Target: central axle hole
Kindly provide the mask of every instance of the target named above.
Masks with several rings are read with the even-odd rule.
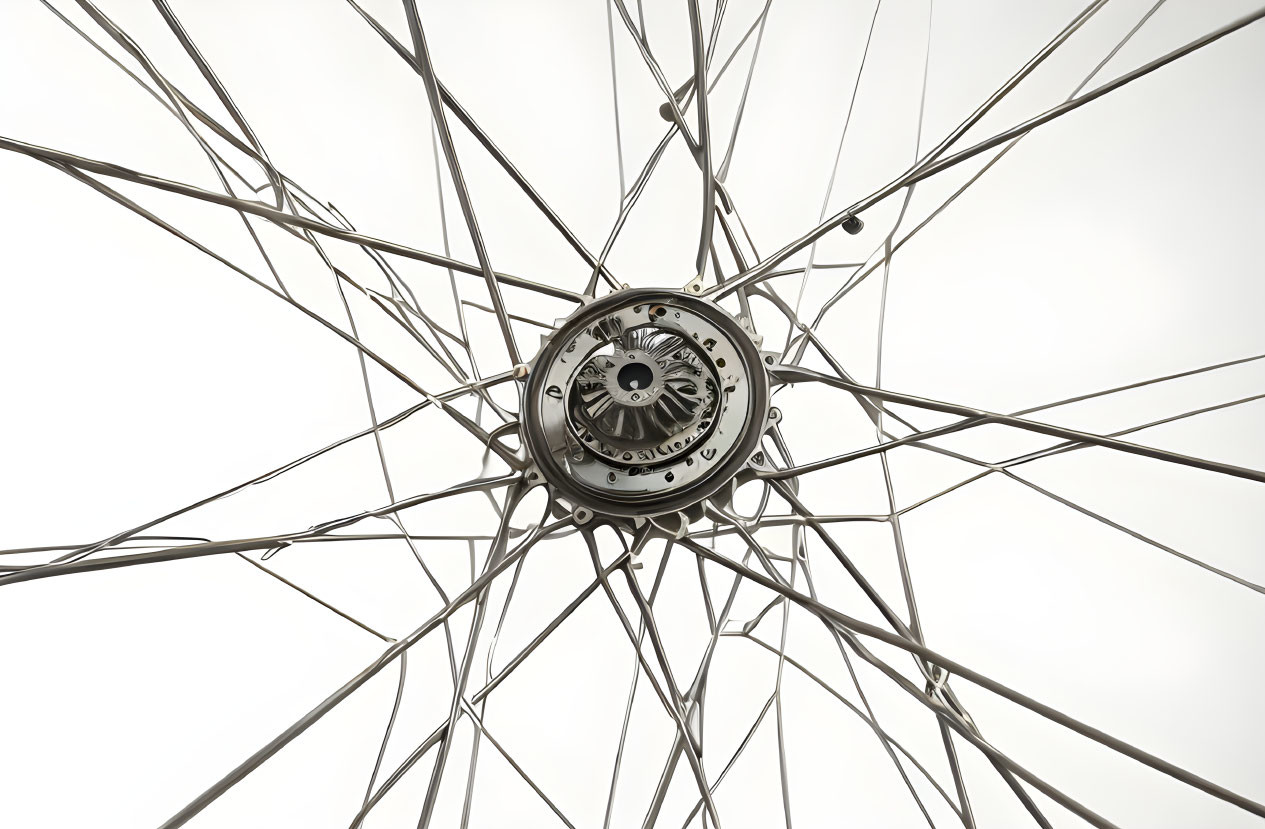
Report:
[[[642,363],[627,363],[618,371],[617,380],[621,388],[626,391],[640,390],[649,387],[653,380],[653,373],[650,367]]]

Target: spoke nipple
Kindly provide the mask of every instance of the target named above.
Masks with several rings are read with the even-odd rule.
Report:
[[[857,235],[864,227],[864,223],[858,216],[850,216],[841,222],[840,227],[846,232],[851,235]]]
[[[513,375],[515,379],[523,379],[527,377],[530,371],[528,364],[520,363],[513,367]]]

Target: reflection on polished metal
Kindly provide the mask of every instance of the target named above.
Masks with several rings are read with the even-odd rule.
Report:
[[[0,549],[0,586],[113,570],[119,580],[152,564],[228,558],[229,554],[384,643],[384,650],[339,687],[185,805],[159,828],[179,829],[389,667],[399,669],[393,706],[385,720],[368,784],[351,821],[330,813],[336,827],[361,825],[388,817],[374,811],[401,781],[416,781],[418,765],[430,769],[420,816],[398,811],[409,827],[455,825],[455,773],[465,778],[460,824],[498,819],[483,812],[489,803],[502,815],[516,813],[515,791],[526,790],[487,775],[485,758],[495,751],[559,820],[568,827],[598,825],[594,811],[569,820],[563,809],[581,808],[576,787],[587,787],[608,741],[613,754],[603,825],[720,827],[720,796],[728,798],[735,784],[718,791],[735,763],[745,764],[747,782],[779,783],[784,825],[819,825],[823,819],[804,815],[800,802],[834,804],[812,791],[821,781],[792,771],[833,763],[837,754],[862,762],[865,740],[849,740],[841,753],[834,727],[816,728],[827,712],[805,699],[802,706],[797,689],[811,681],[871,732],[894,777],[874,791],[883,797],[898,778],[929,826],[977,824],[970,797],[978,791],[1011,792],[1034,826],[1052,826],[1042,810],[1054,804],[1100,829],[1116,825],[997,749],[956,692],[964,683],[1224,803],[1265,818],[1265,805],[1124,741],[941,654],[928,644],[945,635],[919,613],[919,598],[931,576],[919,576],[921,542],[908,541],[903,525],[911,514],[928,523],[918,534],[938,542],[935,522],[976,509],[991,518],[1011,503],[995,503],[985,489],[978,502],[945,507],[945,502],[994,483],[1025,488],[1030,494],[1069,512],[1072,521],[1091,519],[1129,545],[1143,545],[1212,577],[1265,595],[1265,586],[1151,537],[1020,475],[1030,463],[1091,448],[1169,464],[1199,474],[1265,483],[1265,470],[1163,449],[1124,438],[1156,427],[1265,400],[1260,392],[1145,420],[1127,420],[1108,435],[1048,423],[1030,416],[1091,400],[1107,404],[1117,394],[1256,362],[1265,367],[1265,353],[1199,366],[1034,404],[1015,412],[893,390],[883,347],[894,336],[886,321],[894,255],[927,228],[1032,131],[1153,74],[1154,85],[1178,70],[1157,71],[1265,18],[1264,6],[1108,80],[1104,71],[1167,0],[1157,0],[1059,103],[968,146],[959,144],[1007,107],[1009,95],[1060,50],[1101,44],[1106,31],[1091,21],[1109,0],[1080,0],[1084,7],[928,151],[923,145],[935,129],[923,130],[933,43],[941,37],[940,10],[921,21],[908,15],[905,28],[926,29],[916,126],[906,138],[897,134],[901,120],[885,119],[880,128],[894,148],[911,143],[914,154],[887,171],[884,166],[895,157],[885,151],[869,160],[851,132],[854,104],[868,97],[880,101],[897,87],[873,86],[873,72],[866,68],[876,30],[875,55],[905,44],[905,35],[887,35],[894,21],[874,3],[815,227],[802,228],[776,252],[758,252],[740,202],[765,195],[791,208],[798,196],[778,166],[778,157],[752,151],[751,139],[738,142],[772,1],[766,0],[756,18],[729,22],[750,12],[725,10],[741,4],[716,3],[708,34],[699,0],[687,0],[693,71],[684,85],[673,89],[660,63],[667,34],[648,34],[639,1],[637,21],[624,0],[611,0],[606,9],[612,107],[562,106],[552,113],[574,117],[567,130],[580,154],[555,168],[567,182],[588,190],[590,182],[577,179],[586,156],[584,118],[614,114],[615,160],[619,173],[619,213],[596,254],[581,239],[450,92],[431,63],[431,31],[424,29],[416,0],[402,0],[409,45],[353,0],[347,2],[374,34],[419,78],[432,118],[433,181],[443,231],[444,256],[360,232],[336,207],[275,167],[259,138],[282,124],[282,118],[258,135],[193,40],[201,38],[200,25],[187,30],[165,0],[152,0],[185,55],[163,48],[165,65],[156,64],[142,47],[151,32],[131,36],[95,6],[99,0],[41,4],[174,118],[172,124],[196,143],[212,167],[221,187],[206,188],[63,150],[0,136],[0,149],[41,161],[214,260],[356,350],[361,370],[354,377],[371,419],[364,427],[236,484],[93,541]],[[316,524],[249,538],[206,529],[211,538],[166,534],[184,531],[174,519],[214,522],[218,501],[277,480],[291,481],[297,469],[334,471],[330,494],[340,494],[338,486],[354,486],[353,498],[361,497],[364,480],[331,456],[372,442],[388,501],[348,514],[317,516]],[[570,287],[494,271],[483,236],[497,224],[466,185],[462,162],[468,162],[449,126],[455,120],[491,158],[585,264],[590,281]],[[643,194],[668,185],[670,148],[684,150],[689,191],[701,193],[696,254],[684,291],[622,288],[606,265]],[[361,569],[369,586],[375,557],[358,555],[365,545],[406,545],[425,578],[419,604],[403,590],[407,582],[389,584],[384,596],[407,597],[407,614],[428,603],[437,609],[420,626],[395,631],[379,623],[371,625],[324,597],[346,594],[345,586],[307,582],[322,569],[340,580],[346,571],[322,566],[294,581],[274,570],[265,561],[284,549],[286,566],[300,567],[305,549],[345,550],[345,566]],[[626,181],[621,117],[635,117],[645,99],[618,99],[616,21],[627,31],[627,54],[638,56],[664,98],[658,112],[670,123],[639,173]],[[609,671],[595,671],[588,657],[594,646],[608,647],[612,629],[618,646],[632,646],[622,726],[617,741],[607,740],[617,728],[591,727],[583,718],[570,717],[572,679],[581,673],[587,698],[624,689],[588,679],[622,682]],[[397,474],[400,459],[425,457],[428,473],[456,472],[433,462],[430,446],[445,432],[426,420],[447,418],[485,455],[478,478],[449,480],[425,491],[406,489],[414,478]],[[243,260],[211,245],[183,212],[150,205],[146,190],[206,203],[237,214],[268,272],[236,263]],[[394,728],[414,715],[406,701],[406,660],[422,659],[422,670],[408,669],[409,677],[452,675],[451,696],[445,713],[423,740],[404,746]],[[972,430],[998,433],[1017,430],[1058,440],[1005,459],[984,460],[968,447],[943,445],[940,439]],[[905,222],[916,185],[976,157],[982,164],[949,194],[935,197],[933,205],[921,193],[909,218],[921,215],[916,227]],[[1008,579],[977,579],[973,570],[934,586],[933,603],[984,599]],[[916,725],[910,718],[881,724],[877,712],[912,701],[938,732],[907,749],[892,736]],[[841,209],[834,190],[839,171],[864,165],[887,183]],[[293,268],[287,255],[273,256],[271,234],[256,232],[257,218],[312,249],[328,268]],[[379,419],[376,384],[370,381],[370,362],[417,395],[393,415]],[[857,236],[870,221],[857,262],[817,261],[818,243],[838,229]],[[594,577],[572,580],[571,561],[532,552],[559,548],[565,536],[578,536],[587,547]],[[580,306],[551,327],[516,307],[527,293]],[[772,688],[763,707],[741,712],[728,689],[767,670]],[[675,727],[669,751],[656,758],[632,746],[659,727],[644,716],[659,717]],[[451,297],[431,296],[427,268],[416,274],[396,270],[396,259],[422,263],[449,271]],[[777,774],[751,773],[747,748],[761,745],[775,727]],[[465,263],[450,257],[449,211],[459,209],[474,261]],[[537,354],[527,363],[510,321],[550,329]],[[465,497],[476,509],[452,507],[451,532],[426,525],[433,513],[414,511]],[[526,65],[512,64],[494,37],[481,52],[480,68],[503,69],[503,77]],[[52,214],[65,233],[78,221],[98,221],[94,212],[63,209],[61,190],[50,191],[59,203]],[[509,719],[488,715],[504,699],[534,716],[518,718],[503,744],[497,735]],[[740,165],[756,165],[732,195],[726,187],[736,145],[747,148]],[[618,626],[570,621],[604,598]],[[770,389],[799,385],[779,400],[796,434],[782,435]],[[214,655],[217,669],[237,670],[248,681],[260,663]],[[190,717],[204,717],[204,710],[234,713],[195,695],[181,696]],[[683,822],[674,814],[685,776],[698,795]],[[496,318],[491,338],[467,323],[466,310],[479,310]],[[463,293],[460,274],[481,278],[489,306]],[[1100,683],[1102,693],[1151,693],[1154,684]],[[777,353],[762,353],[756,332],[787,334]],[[486,346],[514,366],[502,372],[484,375]],[[536,613],[557,595],[570,600],[541,628]],[[867,278],[878,302],[872,323],[858,298]],[[589,54],[581,29],[562,26],[564,48],[575,36],[578,55]],[[1180,657],[1183,650],[1197,654],[1178,668],[1203,668],[1205,648],[1165,649]],[[426,377],[443,376],[447,391],[431,392],[411,370],[423,369]],[[34,71],[17,92],[39,92],[35,101],[50,100]],[[341,310],[322,301],[330,276],[342,297]],[[50,661],[69,664],[76,654],[59,645],[47,651]],[[870,488],[885,496],[877,508],[856,509]],[[904,192],[894,218],[872,209]],[[993,793],[982,799],[979,826],[998,808]],[[559,752],[568,724],[584,728],[567,751]],[[783,825],[751,811],[738,815],[738,822]],[[521,380],[521,407],[511,405],[505,386]],[[770,28],[797,37],[794,14]],[[943,458],[915,480],[919,456]],[[872,331],[873,375],[862,364],[871,351],[859,336]],[[748,125],[777,110],[762,112],[754,94]],[[804,622],[824,626],[825,638],[799,631]],[[173,80],[202,78],[187,96]],[[807,135],[818,119],[811,112],[795,129]],[[178,583],[146,580],[146,594]],[[1037,653],[1039,637],[1020,636],[1022,646]],[[104,731],[77,740],[77,749],[109,735]],[[742,310],[737,320],[716,303],[733,302]],[[884,115],[903,112],[896,97],[882,107]],[[862,443],[851,443],[849,420],[860,426]],[[223,76],[248,78],[249,61]],[[396,338],[403,335],[405,362],[396,363]],[[657,557],[653,578],[635,572]],[[1047,631],[1066,640],[1061,617]],[[776,230],[750,221],[756,238]],[[527,86],[527,73],[508,87],[515,94]],[[513,642],[520,648],[509,658],[498,643]],[[1190,154],[1170,151],[1164,158],[1177,164]],[[663,710],[643,705],[648,688]],[[795,77],[773,78],[779,88],[790,89]],[[753,788],[741,794],[749,802],[767,793]],[[130,196],[108,184],[115,179],[128,183]],[[124,395],[117,402],[147,405],[141,397]],[[974,761],[959,760],[959,750],[979,751]],[[78,6],[75,22],[56,7]],[[461,549],[460,567],[453,567],[450,547]],[[885,533],[847,532],[848,527],[885,529]],[[31,248],[57,264],[57,251]],[[368,258],[358,265],[349,252],[356,247]],[[898,695],[871,705],[868,694]],[[208,239],[222,239],[221,227],[208,227]],[[620,779],[634,765],[643,779]],[[538,766],[558,766],[535,782]],[[661,263],[671,266],[670,246],[663,246]],[[59,724],[63,714],[56,706],[45,709]],[[721,107],[708,102],[719,83]],[[0,813],[12,810],[12,797],[0,801]],[[545,51],[514,34],[533,54]],[[444,322],[450,298],[456,323]],[[451,188],[456,207],[445,207],[445,193]],[[166,67],[173,55],[188,66],[173,65],[170,76]],[[44,680],[37,669],[14,674]],[[1231,433],[1218,434],[1220,444],[1232,446]],[[47,742],[47,730],[33,731],[41,745]],[[209,112],[194,101],[219,101]],[[789,304],[777,288],[790,283]],[[498,130],[513,127],[513,119],[501,118]],[[1104,623],[1121,615],[1107,606]],[[1111,660],[1125,669],[1138,659]],[[39,798],[39,814],[55,800]],[[847,274],[837,286],[826,274]],[[1221,824],[1220,813],[1198,822]],[[393,769],[384,758],[404,755]],[[539,123],[527,123],[528,133],[540,133]],[[254,502],[283,504],[270,495]],[[551,264],[546,269],[558,276],[566,271]],[[1064,557],[1070,575],[1076,556]],[[1179,391],[1151,399],[1178,399]],[[513,435],[522,434],[522,447],[513,446]],[[319,31],[305,22],[300,34]],[[0,818],[1,825],[30,823]],[[594,299],[605,285],[614,291]],[[792,712],[792,723],[784,722],[784,709]],[[707,640],[706,647],[693,649],[691,643]],[[573,772],[563,761],[583,764]],[[148,132],[148,119],[134,121]],[[737,39],[737,24],[749,26]],[[55,820],[58,825],[75,825],[73,820]]]
[[[659,514],[680,510],[707,498],[744,468],[760,441],[769,413],[769,380],[753,336],[723,309],[710,301],[669,290],[643,289],[620,291],[584,306],[544,341],[529,376],[523,422],[529,453],[543,476],[567,499],[600,513],[626,516]]]
[[[613,460],[633,461],[632,452],[650,448],[665,456],[684,451],[707,427],[715,409],[717,395],[716,384],[683,334],[651,327],[622,330],[612,338],[611,345],[594,354],[582,368],[570,392],[569,408],[577,433]]]

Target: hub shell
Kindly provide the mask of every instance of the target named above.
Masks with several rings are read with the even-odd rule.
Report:
[[[757,450],[769,413],[769,381],[759,352],[749,333],[728,313],[710,301],[667,289],[623,290],[586,304],[545,340],[527,378],[522,428],[529,454],[546,481],[562,496],[597,513],[621,516],[653,516],[682,510],[707,498],[736,476]],[[633,363],[647,367],[652,379],[647,387],[625,388],[617,381],[620,370]]]

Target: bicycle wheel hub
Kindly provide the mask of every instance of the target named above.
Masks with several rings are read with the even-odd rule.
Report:
[[[527,448],[543,476],[561,495],[603,514],[652,515],[683,509],[711,495],[743,468],[759,443],[769,412],[769,382],[752,336],[724,310],[710,301],[669,290],[623,290],[584,306],[543,342],[529,375],[523,419]]]

